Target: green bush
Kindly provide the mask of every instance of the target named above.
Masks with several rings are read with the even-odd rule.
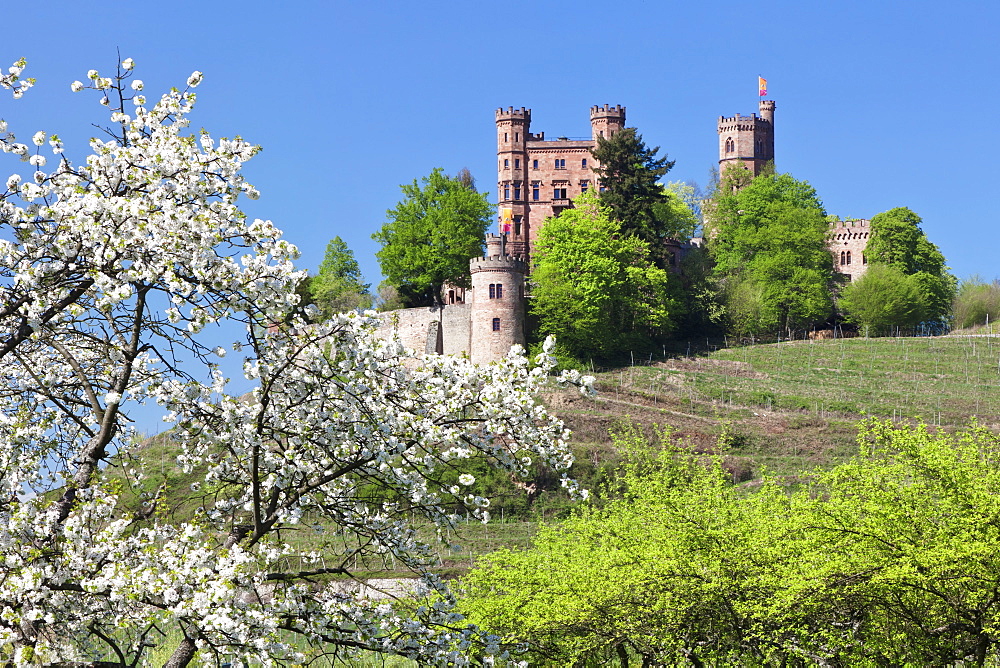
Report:
[[[961,282],[953,303],[954,328],[966,328],[985,324],[989,321],[996,321],[1000,314],[1000,281],[995,280],[991,283],[986,283],[976,275]]]

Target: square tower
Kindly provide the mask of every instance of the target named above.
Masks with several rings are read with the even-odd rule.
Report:
[[[774,159],[774,116],[775,102],[770,100],[762,100],[759,104],[759,115],[753,114],[749,116],[719,117],[718,122],[719,156],[719,170],[721,174],[729,164],[741,163],[755,176],[759,175],[764,165]]]

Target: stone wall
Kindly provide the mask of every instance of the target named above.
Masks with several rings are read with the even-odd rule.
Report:
[[[420,353],[436,353],[453,354],[470,353],[470,304],[451,304],[438,307],[422,307],[396,310],[378,314],[383,323],[379,328],[379,333],[387,336],[394,330],[404,346]]]

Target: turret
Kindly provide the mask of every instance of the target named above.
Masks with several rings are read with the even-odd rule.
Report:
[[[498,201],[500,210],[511,209],[510,229],[501,231],[510,235],[512,245],[526,252],[529,236],[526,218],[526,206],[528,186],[526,175],[529,168],[528,161],[527,143],[532,137],[530,133],[531,110],[524,107],[519,108],[510,107],[496,110],[496,119],[498,150]]]
[[[590,113],[592,129],[592,137],[595,142],[600,137],[610,138],[613,134],[625,126],[626,108],[619,105],[611,106],[605,104],[602,106],[593,106]]]
[[[477,363],[485,363],[503,358],[514,344],[524,345],[524,280],[528,265],[523,259],[505,255],[505,240],[503,236],[489,234],[486,239],[487,256],[470,259],[472,286],[470,339],[471,360]]]
[[[772,125],[772,130],[773,128],[775,103],[773,100],[761,100],[759,103],[759,111],[761,119]]]

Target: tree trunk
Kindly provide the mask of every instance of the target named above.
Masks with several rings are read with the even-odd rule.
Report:
[[[196,647],[194,641],[189,638],[184,638],[169,659],[164,665],[164,668],[185,668],[193,658],[196,652]]]

